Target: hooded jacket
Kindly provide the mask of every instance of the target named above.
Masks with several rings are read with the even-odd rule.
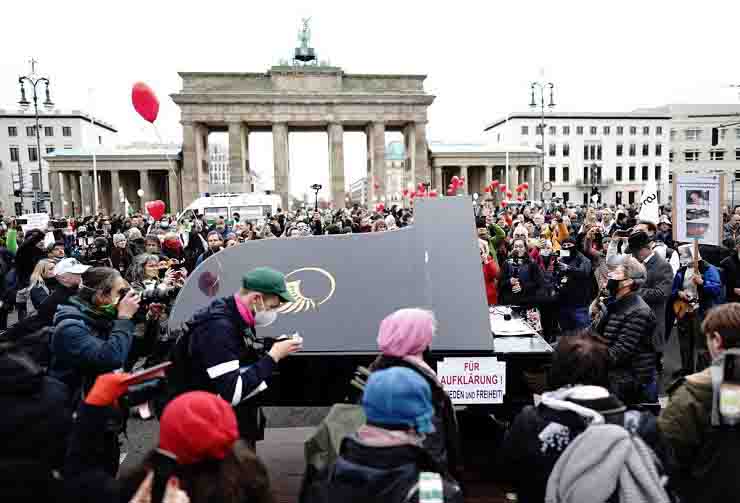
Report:
[[[36,230],[30,232],[17,251],[15,255],[15,262],[17,278],[17,284],[18,288],[26,287],[29,283],[31,275],[37,263],[46,256],[45,251],[38,248],[37,244],[45,239],[44,233],[40,231]]]
[[[0,454],[0,501],[6,502],[25,501],[53,501],[58,499],[58,486],[50,470],[62,468],[67,438],[72,428],[72,412],[67,406],[68,398],[68,388],[58,380],[43,375],[42,370],[23,353],[11,351],[0,355],[0,407],[3,413],[0,417],[0,443],[2,447]]]

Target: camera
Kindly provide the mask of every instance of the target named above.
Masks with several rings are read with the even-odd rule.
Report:
[[[166,392],[166,378],[158,377],[136,384],[130,385],[126,393],[119,398],[119,405],[122,409],[126,409],[137,406],[150,401]]]

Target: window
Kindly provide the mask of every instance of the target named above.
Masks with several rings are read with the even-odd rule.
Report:
[[[550,166],[552,167],[549,167],[549,180],[550,182],[554,182],[556,178],[556,169],[554,166]]]
[[[521,135],[528,135],[529,133],[529,127],[524,125],[522,126],[521,127]]]
[[[53,146],[46,146],[45,149],[46,153],[49,154],[53,153],[55,149],[55,147]]]
[[[649,154],[649,144],[643,144],[642,147],[642,156],[648,156]]]
[[[36,191],[40,190],[40,178],[39,173],[31,173],[32,185],[32,190]]]
[[[72,128],[68,126],[63,126],[63,136],[66,137],[71,137],[72,135]]]
[[[589,158],[589,147],[588,145],[584,145],[583,150],[583,156],[584,160],[588,160]]]
[[[543,126],[541,125],[537,125],[536,128],[536,134],[538,135],[542,135],[543,133]]]
[[[556,144],[552,144],[552,142],[549,146],[548,150],[549,152],[549,156],[556,156]]]
[[[566,204],[569,200],[569,192],[563,192],[563,200]]]
[[[102,145],[102,136],[98,136],[98,141],[99,145]]]
[[[615,204],[619,205],[622,204],[622,193],[621,191],[617,191],[615,194]]]
[[[44,129],[44,135],[47,137],[52,137],[54,136],[54,132],[53,127],[49,126],[45,126]]]
[[[617,126],[616,130],[616,134],[619,136],[622,136],[624,133],[624,127],[622,126]]]
[[[583,135],[583,126],[577,126],[576,129],[576,134],[579,135]]]
[[[635,126],[631,126],[630,129],[630,135],[633,136],[637,134],[637,127]]]
[[[689,141],[699,141],[701,138],[701,129],[695,128],[691,129],[686,129],[685,132],[685,139]]]
[[[643,136],[649,136],[650,132],[650,127],[648,126],[644,126],[643,129]]]
[[[642,181],[647,181],[649,178],[649,168],[647,165],[643,165],[642,168]]]
[[[621,182],[623,179],[623,166],[619,165],[617,165],[616,168],[616,181]]]
[[[26,130],[27,137],[35,137],[36,135],[36,133],[35,126],[28,126],[27,125]]]
[[[552,136],[554,136],[557,134],[557,130],[556,126],[549,126],[548,130],[548,134]]]
[[[562,129],[562,134],[565,135],[569,135],[570,133],[570,126],[563,126]]]
[[[629,191],[628,194],[628,204],[633,205],[635,202],[636,191]]]
[[[71,150],[73,149],[72,145],[64,145],[64,149],[67,150]]]
[[[600,144],[598,145],[597,146],[597,160],[602,160],[602,145]]]
[[[17,127],[15,126],[8,126],[8,136],[11,137],[16,137],[17,135]]]
[[[654,177],[656,181],[656,182],[661,180],[662,174],[662,169],[660,164],[656,164],[654,168]]]
[[[629,156],[632,157],[636,156],[636,144],[630,144],[629,147]]]
[[[590,129],[590,134],[593,135],[597,135],[597,127],[595,126],[591,126]]]
[[[655,132],[656,136],[662,136],[662,126],[656,126],[656,130]]]
[[[736,149],[735,154],[735,156],[736,160],[740,160],[740,149]]]
[[[618,143],[616,146],[616,155],[617,157],[621,157],[623,154],[623,145],[622,143]]]
[[[37,147],[35,146],[30,146],[29,145],[28,150],[29,161],[38,161],[38,154]]]
[[[629,181],[635,181],[636,167],[637,166],[631,165],[629,167]]]
[[[674,160],[674,151],[671,150],[669,153],[669,162],[673,162]]]
[[[720,161],[724,160],[725,151],[721,150],[717,150],[713,151],[710,151],[710,160],[715,161]]]
[[[18,162],[19,160],[19,148],[16,146],[12,146],[9,148],[10,154],[10,161],[13,162]]]
[[[695,162],[699,160],[699,151],[688,151],[684,152],[685,157],[685,161],[690,162]]]
[[[586,192],[584,192],[583,195],[583,203],[584,205],[588,205],[589,203],[589,194]]]
[[[670,138],[671,140],[675,140],[676,135],[676,131],[675,129],[671,129],[670,132]]]
[[[564,143],[562,147],[562,152],[563,157],[569,157],[570,150],[569,145],[568,143]]]
[[[603,135],[610,135],[610,126],[603,126]]]
[[[565,182],[569,182],[569,167],[567,166],[563,166],[563,174],[562,181]]]
[[[583,169],[583,182],[584,184],[588,184],[589,182],[589,174],[590,168],[586,166],[584,166]]]
[[[662,156],[662,144],[660,143],[656,143],[655,148],[655,155],[658,156]]]

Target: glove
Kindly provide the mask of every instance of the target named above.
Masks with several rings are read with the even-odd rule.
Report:
[[[127,392],[128,385],[124,383],[130,376],[130,374],[124,373],[108,373],[102,375],[97,378],[92,388],[83,401],[89,405],[98,406],[115,406],[119,398]]]

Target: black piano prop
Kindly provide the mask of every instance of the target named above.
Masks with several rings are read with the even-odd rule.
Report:
[[[438,330],[432,344],[432,367],[437,368],[454,402],[463,408],[476,409],[508,419],[526,403],[531,403],[532,395],[527,386],[524,372],[541,370],[550,361],[552,348],[536,333],[494,336],[491,323],[495,316],[487,307],[471,202],[466,198],[416,200],[414,225],[400,230],[380,233],[250,241],[242,245],[226,249],[203,262],[191,275],[178,297],[170,319],[170,329],[175,329],[196,311],[217,297],[231,295],[238,290],[244,273],[257,266],[270,266],[286,274],[288,287],[298,301],[282,307],[275,323],[257,331],[260,337],[274,337],[298,332],[304,339],[304,350],[280,362],[279,371],[266,391],[257,396],[264,405],[325,406],[345,401],[352,391],[350,382],[358,365],[367,366],[377,354],[376,340],[380,321],[395,310],[405,307],[420,307],[432,310],[438,321]]]

